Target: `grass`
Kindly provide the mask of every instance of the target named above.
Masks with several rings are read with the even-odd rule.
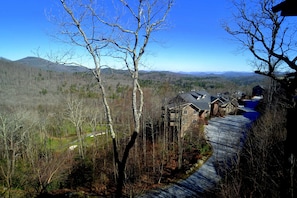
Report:
[[[77,134],[72,134],[65,137],[49,137],[47,140],[47,147],[55,151],[62,151],[69,148],[69,146],[78,144],[78,139],[76,135]],[[106,139],[105,135],[101,135],[93,137],[88,136],[86,135],[91,133],[87,133],[85,134],[84,135],[84,140],[83,140],[86,147],[89,147],[95,144],[96,142],[96,140],[101,139],[98,141],[102,144],[106,143]],[[104,140],[104,141],[102,140],[103,138]]]
[[[66,137],[68,138],[63,137],[65,138],[59,138],[52,137],[48,138],[47,144],[48,148],[49,148],[56,151],[61,151],[66,149],[64,148],[68,148],[71,144],[72,141],[73,143],[76,139],[76,137],[70,137],[72,138]]]

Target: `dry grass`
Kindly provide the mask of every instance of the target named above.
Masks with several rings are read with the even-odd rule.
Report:
[[[265,112],[254,125],[250,132],[242,152],[239,157],[238,163],[234,165],[231,170],[228,171],[225,178],[224,177],[213,196],[216,197],[264,197],[280,197],[281,193],[282,183],[284,179],[284,142],[286,137],[285,122],[285,111],[281,109],[273,109]]]

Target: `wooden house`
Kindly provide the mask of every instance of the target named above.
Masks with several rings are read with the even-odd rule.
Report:
[[[211,106],[211,115],[214,116],[222,116],[230,114],[236,114],[238,109],[239,103],[238,105],[238,100],[235,98],[231,98],[231,99],[224,97],[213,97],[212,95]]]
[[[174,127],[181,132],[182,137],[185,135],[186,131],[190,129],[193,125],[200,123],[207,124],[207,120],[210,116],[211,102],[211,98],[209,94],[205,91],[190,91],[192,92],[182,93],[178,94],[176,97],[170,100],[167,106],[167,113],[169,125],[170,127]]]
[[[264,93],[265,89],[260,85],[256,85],[258,86],[253,87],[252,92],[252,97],[258,97],[263,98]]]

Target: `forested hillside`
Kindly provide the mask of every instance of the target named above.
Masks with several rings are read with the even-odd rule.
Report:
[[[38,67],[35,57],[33,62],[12,61],[0,59],[0,142],[1,157],[0,166],[0,179],[1,183],[0,192],[3,196],[21,197],[25,196],[35,196],[44,194],[75,193],[83,193],[91,195],[111,196],[115,190],[115,178],[117,173],[114,166],[111,140],[107,131],[105,115],[97,83],[90,70],[82,72],[74,72],[72,67],[68,72],[63,65],[63,71],[57,69],[57,63],[53,69],[48,67]],[[252,82],[253,75],[246,78],[231,77],[219,75],[203,76],[165,72],[153,72],[141,71],[140,76],[140,83],[144,92],[144,108],[141,122],[142,128],[136,143],[131,152],[127,166],[124,195],[135,195],[153,187],[164,185],[186,176],[185,174],[198,159],[208,157],[211,153],[211,147],[205,142],[202,124],[192,129],[191,137],[185,137],[184,145],[177,145],[175,136],[169,133],[162,121],[162,108],[168,100],[183,91],[198,90],[205,90],[212,94],[240,91],[249,94],[253,86],[259,84],[265,84],[265,80],[255,77]],[[117,133],[117,139],[122,153],[129,139],[133,123],[130,103],[131,99],[131,83],[128,71],[107,69],[102,73]],[[185,155],[182,169],[178,170],[176,163],[178,146],[183,146]]]
[[[71,67],[50,62],[43,59],[30,57],[22,59],[18,61],[11,61],[3,59],[0,60],[1,74],[0,72],[1,100],[1,105],[29,105],[37,106],[41,104],[48,105],[56,104],[60,98],[61,93],[68,92],[82,92],[79,94],[85,94],[90,96],[98,93],[97,89],[96,82],[90,70],[86,68],[77,70],[85,70],[82,72],[74,72],[73,66]],[[265,83],[263,77],[251,73],[247,76],[243,72],[242,76],[234,75],[212,74],[200,76],[188,74],[182,74],[162,71],[146,72],[144,71],[140,73],[141,86],[149,88],[160,89],[167,87],[175,94],[182,91],[197,90],[203,89],[208,91],[213,94],[225,92],[230,92],[239,90],[248,94],[251,90],[250,88],[256,85]],[[124,70],[117,70],[105,69],[104,72],[105,81],[112,97],[120,93],[122,89],[129,87],[131,83],[129,80],[129,73]],[[47,102],[44,104],[44,99]]]

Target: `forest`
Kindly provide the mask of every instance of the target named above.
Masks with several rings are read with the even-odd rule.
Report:
[[[52,62],[32,57],[28,57],[14,62],[0,57],[0,197],[136,197],[152,189],[164,187],[186,178],[199,168],[197,160],[207,160],[212,154],[212,148],[205,138],[204,127],[205,122],[193,124],[183,136],[180,127],[182,120],[171,128],[166,119],[166,106],[171,99],[181,93],[196,90],[206,91],[213,96],[220,94],[244,93],[247,97],[251,95],[252,87],[259,84],[265,88],[264,97],[257,110],[262,115],[253,124],[247,133],[241,152],[237,155],[237,160],[225,169],[220,170],[223,176],[215,188],[206,193],[204,197],[296,197],[296,153],[297,80],[296,29],[294,17],[287,17],[281,7],[292,4],[281,3],[279,9],[273,9],[276,2],[272,0],[250,1],[241,0],[232,2],[234,9],[231,20],[222,22],[222,27],[238,45],[238,52],[248,52],[252,57],[248,61],[255,73],[244,75],[223,75],[209,74],[203,75],[139,70],[145,65],[145,58],[150,50],[149,45],[157,40],[155,33],[168,28],[169,13],[174,4],[174,0],[158,1],[111,1],[98,5],[96,1],[70,1],[60,0],[61,15],[49,16],[57,27],[57,32],[51,32],[57,40],[84,50],[80,56],[86,55],[91,61],[92,69],[85,69],[81,67],[65,66],[71,59],[62,54],[49,58]],[[108,58],[115,60],[124,70],[111,69],[111,63]]]
[[[29,66],[41,64],[41,59],[37,58],[28,63],[0,59],[0,84],[1,88],[0,101],[1,110],[0,115],[0,147],[1,153],[0,168],[0,192],[3,197],[34,197],[48,195],[57,196],[61,194],[67,194],[79,197],[87,196],[109,197],[113,196],[116,190],[117,170],[115,166],[112,140],[108,131],[107,124],[98,86],[94,77],[90,71],[80,72],[64,72]],[[147,72],[140,72],[140,81],[144,94],[144,106],[141,121],[141,129],[134,146],[131,150],[126,164],[123,196],[135,196],[145,192],[150,189],[164,186],[189,176],[189,171],[200,158],[207,159],[211,154],[211,145],[205,140],[202,124],[193,127],[191,136],[185,136],[182,145],[177,144],[176,134],[171,134],[164,120],[162,109],[168,100],[183,91],[198,90],[205,90],[214,95],[219,93],[240,91],[250,95],[253,85],[269,83],[264,79],[252,74],[242,78],[216,75],[200,76],[167,72]],[[133,125],[131,108],[131,82],[125,70],[109,70],[103,71],[103,78],[107,85],[108,101],[110,105],[116,133],[116,138],[119,148],[119,155],[122,155],[133,131]],[[181,145],[183,149],[183,165],[178,169],[177,159],[178,151]]]

